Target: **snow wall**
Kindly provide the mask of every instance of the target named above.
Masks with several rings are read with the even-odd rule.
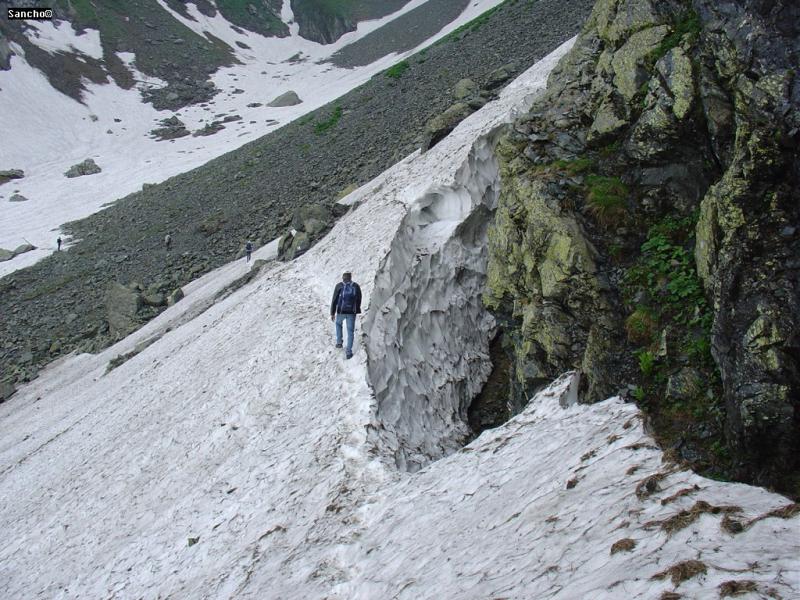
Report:
[[[475,142],[465,162],[457,171],[452,186],[433,188],[416,202],[405,217],[376,276],[369,311],[364,323],[368,376],[376,397],[379,445],[393,453],[398,468],[414,472],[431,461],[451,453],[461,447],[471,432],[467,422],[467,410],[472,400],[481,390],[492,368],[489,356],[489,343],[495,331],[495,320],[483,306],[481,296],[485,281],[488,257],[487,232],[499,194],[499,172],[493,146],[502,128],[496,128]]]

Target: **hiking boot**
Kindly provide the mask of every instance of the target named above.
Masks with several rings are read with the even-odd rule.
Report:
[[[337,344],[336,343],[335,348],[340,349],[344,346],[341,344]]]
[[[347,352],[345,356],[346,359],[349,359],[353,357],[353,353],[351,352]]]

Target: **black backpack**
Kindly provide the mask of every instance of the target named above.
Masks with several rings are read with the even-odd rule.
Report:
[[[338,304],[338,312],[344,314],[355,314],[356,310],[356,286],[354,282],[345,282],[343,285],[339,295]]]

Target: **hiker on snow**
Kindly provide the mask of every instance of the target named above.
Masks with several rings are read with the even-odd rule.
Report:
[[[62,242],[62,238],[59,236],[57,239],[57,250],[60,251],[61,249]]]
[[[247,240],[245,246],[246,258],[246,262],[249,262],[251,257],[253,246],[250,240]]]
[[[361,313],[361,291],[359,285],[353,281],[350,271],[342,274],[342,282],[338,283],[334,290],[330,308],[331,320],[335,322],[336,340],[336,348],[342,348],[343,340],[342,323],[347,322],[347,345],[345,351],[346,359],[350,359],[353,354],[352,350],[356,315]]]

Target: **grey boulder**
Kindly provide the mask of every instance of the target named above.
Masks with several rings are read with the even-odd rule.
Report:
[[[94,174],[101,172],[101,168],[95,163],[93,159],[89,158],[73,166],[65,172],[65,177],[71,178]]]
[[[292,91],[288,91],[269,102],[267,106],[272,107],[282,107],[293,106],[302,103],[302,101],[299,97],[296,92]]]

